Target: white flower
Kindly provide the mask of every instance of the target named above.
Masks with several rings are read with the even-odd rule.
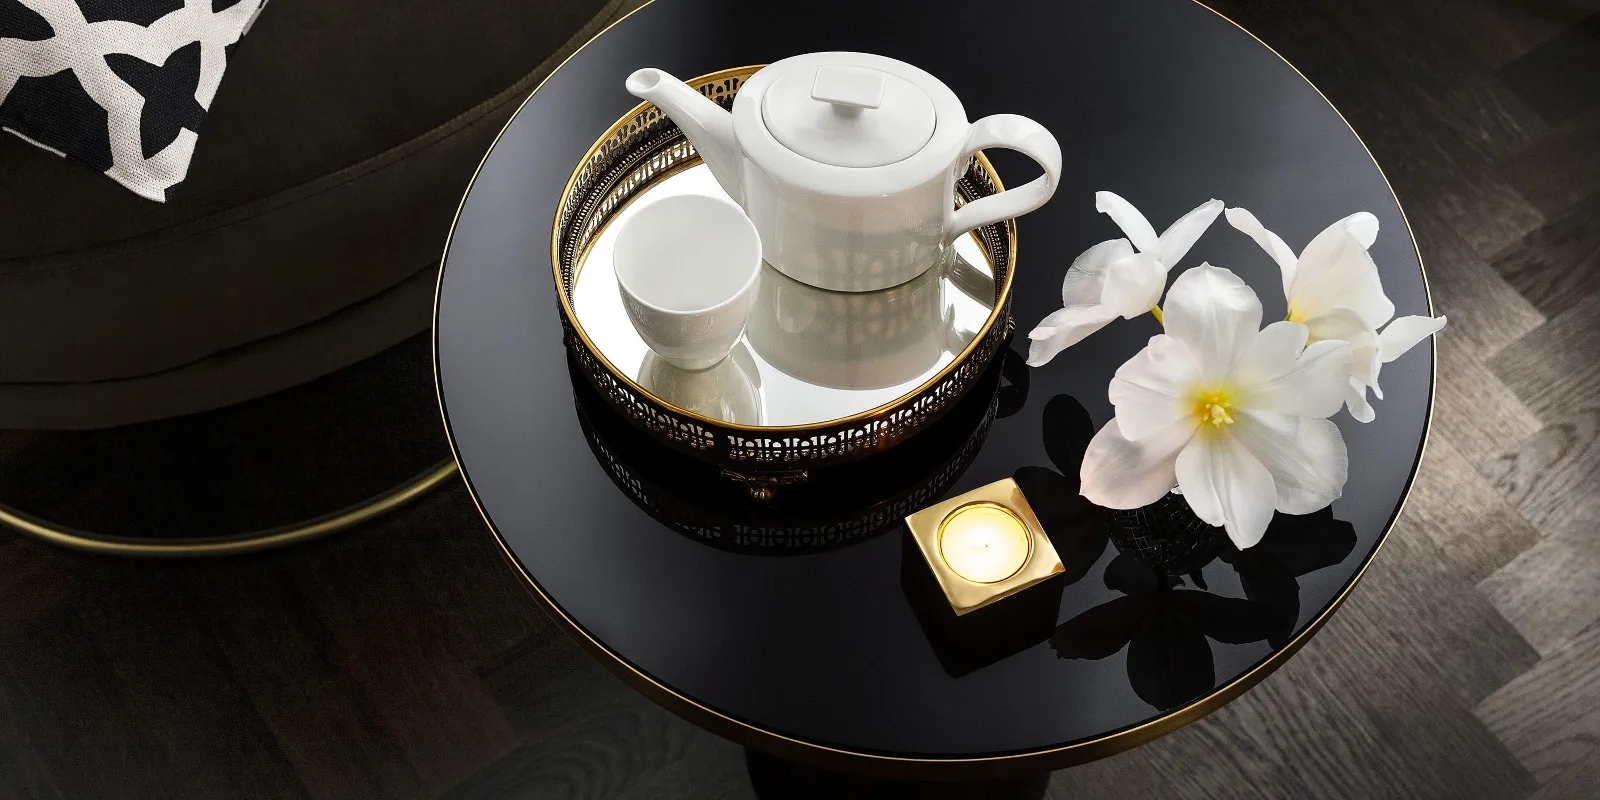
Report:
[[[1081,469],[1082,494],[1093,503],[1109,508],[1134,509],[1155,502],[1176,485],[1198,517],[1209,524],[1225,526],[1230,539],[1242,549],[1259,542],[1276,510],[1298,514],[1319,510],[1340,496],[1347,474],[1347,450],[1337,427],[1326,418],[1339,410],[1352,347],[1342,340],[1307,344],[1309,332],[1305,325],[1284,320],[1260,329],[1262,307],[1255,293],[1231,271],[1204,264],[1181,274],[1167,295],[1164,311],[1166,333],[1152,337],[1147,347],[1119,368],[1108,392],[1116,413],[1089,444]]]
[[[1384,292],[1378,271],[1367,251],[1378,233],[1378,220],[1368,212],[1359,212],[1336,222],[1317,235],[1297,258],[1280,237],[1265,228],[1249,211],[1241,208],[1228,208],[1225,215],[1232,226],[1252,237],[1280,266],[1291,321],[1304,323],[1310,330],[1310,341],[1339,340],[1350,342],[1353,352],[1344,398],[1353,418],[1370,423],[1375,414],[1365,395],[1369,386],[1381,400],[1378,378],[1382,364],[1391,362],[1445,325],[1446,317],[1407,316],[1391,321],[1395,308]]]
[[[1184,215],[1158,237],[1150,223],[1137,209],[1113,192],[1096,192],[1096,209],[1112,217],[1128,238],[1104,241],[1086,250],[1071,265],[1063,280],[1063,308],[1045,317],[1029,335],[1031,341],[1027,364],[1036,367],[1046,364],[1059,352],[1072,346],[1119,316],[1130,319],[1148,312],[1159,303],[1170,270],[1181,260],[1222,211],[1225,204],[1215,198]]]

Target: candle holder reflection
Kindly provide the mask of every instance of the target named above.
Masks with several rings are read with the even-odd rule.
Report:
[[[1063,587],[1064,567],[1023,492],[1009,477],[938,503],[907,517],[901,565],[902,586],[939,662],[950,675],[959,677],[1047,639],[1055,623]]]
[[[968,674],[1048,640],[1055,628],[1065,583],[1059,573],[1003,600],[958,615],[925,561],[921,550],[911,535],[902,536],[901,585],[909,604],[936,658],[946,673],[955,678]]]

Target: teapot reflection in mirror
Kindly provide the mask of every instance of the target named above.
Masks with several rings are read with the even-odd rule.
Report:
[[[816,385],[842,389],[881,389],[909,382],[960,353],[977,334],[966,326],[985,318],[994,298],[993,278],[972,265],[952,248],[939,266],[899,286],[874,292],[844,293],[817,289],[770,269],[764,272],[746,332],[749,343],[764,360],[788,375]]]

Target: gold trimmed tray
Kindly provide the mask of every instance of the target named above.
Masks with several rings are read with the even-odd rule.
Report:
[[[871,298],[882,293],[838,294],[809,289],[766,268],[762,283],[778,293],[814,292],[822,305],[864,303],[873,308],[906,303],[909,296],[924,297],[931,282],[937,292],[959,290],[981,301],[971,330],[961,330],[942,358],[898,387],[875,394],[858,392],[839,403],[847,413],[811,420],[769,419],[760,406],[728,399],[707,405],[690,402],[647,366],[619,355],[613,329],[586,330],[584,308],[609,287],[592,288],[599,278],[580,280],[591,249],[605,247],[605,230],[637,199],[674,181],[681,187],[706,169],[680,129],[651,104],[644,102],[619,120],[591,147],[572,174],[558,208],[552,238],[552,260],[566,343],[577,371],[625,419],[654,438],[682,452],[721,467],[725,476],[748,484],[756,496],[776,485],[806,481],[812,468],[843,463],[889,449],[924,430],[959,401],[989,365],[1011,332],[1009,306],[1016,247],[1015,224],[1009,221],[980,228],[957,246],[936,275],[885,291],[901,297]],[[956,206],[1004,190],[998,176],[980,152],[969,164],[951,201]],[[741,84],[762,67],[752,65],[690,79],[688,83],[715,102],[730,108]],[[816,374],[816,366],[768,352],[760,361],[767,375]],[[753,373],[741,344],[725,371]],[[878,364],[843,364],[843,371],[863,375],[882,370]],[[754,317],[746,338],[754,349],[760,327]],[[716,386],[744,387],[745,382],[719,378]],[[783,388],[774,388],[771,395],[784,397]]]
[[[731,483],[716,480],[716,468],[666,448],[628,423],[573,369],[574,401],[581,428],[598,464],[630,500],[662,524],[692,540],[717,549],[751,555],[780,556],[806,554],[842,548],[898,528],[906,515],[939,499],[972,464],[994,420],[1015,411],[1025,399],[1026,383],[1004,383],[1024,366],[1017,355],[1011,353],[996,360],[967,396],[923,435],[888,452],[820,473],[806,485],[786,488],[782,497],[767,501],[752,498]]]

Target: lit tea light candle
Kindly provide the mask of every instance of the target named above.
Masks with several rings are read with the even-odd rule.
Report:
[[[961,506],[950,512],[940,523],[938,534],[939,556],[958,577],[975,583],[990,584],[1010,579],[1022,569],[1031,554],[1032,540],[1028,527],[1018,515],[1010,509],[996,503],[978,502]]]
[[[911,540],[956,616],[962,616],[1032,587],[1064,572],[1061,560],[1019,485],[1009,477],[940,501],[905,517]]]

